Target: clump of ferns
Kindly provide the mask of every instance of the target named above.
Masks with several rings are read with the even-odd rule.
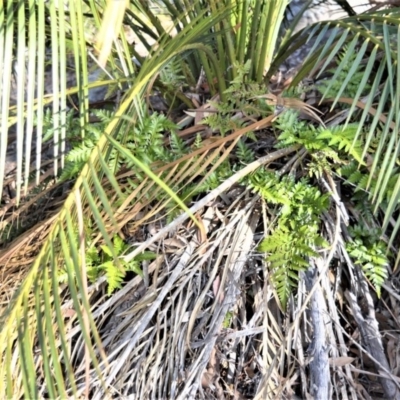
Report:
[[[360,266],[362,271],[366,277],[373,285],[379,298],[381,292],[381,288],[388,275],[389,260],[387,250],[387,244],[382,238],[383,236],[378,219],[374,212],[371,200],[371,190],[377,185],[377,178],[370,179],[370,173],[366,170],[360,167],[358,162],[352,161],[338,169],[337,173],[344,178],[344,185],[350,189],[352,194],[350,200],[353,208],[352,212],[355,216],[357,223],[353,226],[349,228],[350,239],[346,242],[346,249],[354,265]],[[394,171],[388,180],[383,200],[380,207],[384,212],[400,177],[399,171]]]
[[[369,93],[371,85],[366,82],[362,83],[365,76],[364,70],[359,65],[354,71],[355,62],[358,56],[358,52],[349,53],[348,46],[344,46],[342,51],[335,60],[336,66],[328,70],[328,73],[332,74],[332,77],[328,79],[319,81],[317,85],[318,89],[323,93],[325,98],[336,98],[339,93],[342,97],[346,97],[354,99],[357,95],[359,90],[363,85],[363,92],[359,94],[362,95]]]
[[[328,246],[327,241],[320,235],[321,214],[329,208],[329,194],[323,194],[305,178],[296,181],[294,177],[290,176],[281,177],[277,174],[260,169],[249,178],[249,186],[265,200],[267,204],[276,206],[274,214],[275,222],[271,230],[259,246],[259,250],[266,253],[273,284],[284,309],[292,292],[297,287],[299,272],[307,270],[309,266],[308,257],[318,257],[318,251]]]
[[[297,286],[299,272],[307,270],[309,257],[318,257],[318,252],[329,245],[320,233],[321,215],[330,208],[329,193],[323,194],[314,182],[309,180],[314,177],[319,179],[328,174],[334,174],[344,170],[349,173],[349,164],[362,165],[362,147],[360,142],[355,140],[358,126],[353,125],[331,128],[315,127],[304,121],[300,121],[296,112],[288,111],[281,115],[274,126],[281,132],[276,147],[281,148],[300,143],[308,152],[307,171],[310,178],[303,178],[297,181],[291,176],[281,177],[262,168],[248,178],[248,185],[270,205],[276,205],[274,216],[275,220],[270,232],[261,243],[259,249],[267,254],[267,260],[271,273],[272,281],[283,307],[285,307],[291,293]],[[359,257],[355,263],[360,264],[367,278],[373,283],[378,294],[386,274],[387,260],[384,256],[383,243],[362,247],[363,239],[358,235],[349,242],[349,254]],[[393,184],[398,180],[393,177]]]
[[[345,127],[341,126],[330,128],[321,127],[316,127],[305,121],[299,119],[298,113],[292,110],[289,110],[280,115],[274,126],[280,133],[278,139],[277,148],[281,148],[288,147],[294,144],[301,144],[307,151],[307,153],[311,156],[310,175],[321,175],[325,167],[329,167],[329,171],[333,167],[347,163],[350,156],[362,165],[362,144],[360,140],[355,141],[358,128],[358,124],[350,124]],[[315,161],[315,165],[311,164]]]
[[[132,128],[128,132],[127,136],[116,138],[122,141],[124,145],[138,159],[148,165],[156,161],[169,162],[176,160],[186,154],[189,150],[176,133],[178,127],[163,114],[154,113],[151,115],[148,114]],[[87,161],[102,135],[106,127],[111,121],[113,117],[113,112],[106,110],[94,110],[93,113],[100,121],[86,125],[86,138],[71,142],[72,148],[69,152],[66,158],[66,164],[60,178],[61,180],[65,180],[73,178],[80,172]],[[113,150],[109,158],[108,166],[112,171],[117,171],[124,165],[135,170],[140,178],[143,174],[138,168],[115,150]],[[167,131],[170,138],[170,148],[166,146]],[[76,130],[71,129],[70,132],[71,137],[76,137]]]
[[[110,295],[117,289],[121,288],[128,272],[132,272],[140,276],[144,276],[141,267],[141,263],[146,260],[154,260],[156,256],[155,253],[146,251],[128,262],[122,257],[128,250],[132,250],[132,247],[128,244],[119,236],[115,235],[110,246],[105,244],[98,247],[92,244],[89,238],[90,234],[87,235],[85,254],[85,264],[88,280],[93,283],[102,276],[105,276],[107,285],[107,294]],[[59,269],[57,274],[58,281],[62,283],[66,282],[70,279],[75,277],[72,267],[71,260],[67,259],[65,266]],[[90,222],[85,221],[86,230],[91,233]],[[73,245],[78,246],[78,235],[76,234]],[[70,265],[70,271],[67,271],[67,265]]]
[[[203,119],[202,123],[207,125],[214,131],[218,131],[223,136],[228,132],[239,129],[244,125],[244,119],[247,117],[255,118],[264,117],[271,114],[272,110],[265,102],[259,102],[255,106],[253,99],[257,96],[264,95],[266,90],[264,86],[248,80],[248,75],[252,66],[250,60],[243,65],[234,64],[234,67],[237,71],[237,75],[226,90],[227,98],[227,102],[209,101],[213,108],[213,112]],[[256,140],[254,135],[252,139]]]
[[[284,309],[291,294],[297,286],[300,272],[308,270],[310,257],[319,257],[319,252],[328,247],[328,243],[320,233],[321,215],[328,210],[330,205],[329,193],[322,194],[306,177],[296,182],[293,176],[282,177],[264,170],[259,170],[249,178],[249,185],[253,190],[261,195],[268,205],[275,205],[274,222],[271,230],[259,246],[259,250],[265,253],[271,276],[271,281],[276,291]],[[356,227],[349,230],[351,239],[346,243],[347,250],[355,265],[359,265],[367,278],[374,286],[378,297],[383,283],[387,277],[388,259],[386,255],[386,244],[381,240],[376,230],[367,229],[363,227]]]
[[[346,244],[346,249],[354,264],[360,266],[362,271],[366,277],[374,287],[379,298],[381,294],[381,288],[388,276],[389,259],[387,253],[387,245],[382,239],[382,233],[379,228],[372,228],[368,225],[358,224],[348,230],[352,238]]]
[[[124,241],[120,236],[116,235],[113,239],[113,247],[111,248],[105,245],[100,246],[101,251],[94,246],[90,246],[86,252],[86,265],[88,278],[91,282],[95,282],[100,276],[105,275],[107,283],[107,294],[111,295],[116,289],[120,289],[128,272],[132,272],[142,277],[144,276],[141,267],[141,262],[147,260],[154,260],[156,257],[155,253],[151,252],[145,252],[139,255],[132,260],[128,262],[122,257],[128,250],[132,250],[131,246]],[[116,255],[118,262],[114,259]]]
[[[357,221],[356,225],[348,230],[352,239],[346,243],[346,248],[355,265],[359,265],[367,278],[374,286],[379,298],[382,285],[387,278],[388,274],[389,259],[387,249],[387,244],[382,238],[383,236],[379,226],[379,214],[374,213],[374,208],[371,200],[373,191],[377,185],[379,173],[379,167],[373,177],[366,169],[361,168],[357,162],[354,161],[340,168],[338,172],[344,179],[344,185],[350,188],[352,192],[351,201]],[[386,181],[385,190],[383,191],[379,208],[384,215],[391,199],[399,181],[400,177],[400,172],[398,168],[395,168],[390,175],[386,174]],[[394,208],[395,212],[399,210],[400,206]]]

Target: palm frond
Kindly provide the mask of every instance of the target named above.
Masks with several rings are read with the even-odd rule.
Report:
[[[207,50],[205,46],[196,44],[195,39],[219,19],[200,15],[195,29],[187,28],[144,64],[133,88],[123,101],[97,144],[93,149],[89,159],[77,179],[75,184],[60,210],[55,216],[33,265],[28,272],[19,290],[15,294],[3,316],[1,323],[2,353],[5,358],[11,354],[16,363],[11,371],[8,364],[1,367],[2,376],[0,388],[3,397],[12,392],[14,396],[19,393],[31,398],[43,397],[43,390],[53,398],[70,396],[79,397],[81,393],[88,393],[89,383],[96,376],[101,387],[106,391],[103,378],[111,379],[97,328],[92,316],[91,296],[86,285],[87,278],[84,258],[89,221],[101,235],[101,239],[111,251],[118,267],[118,255],[113,250],[112,235],[120,230],[118,222],[123,220],[131,203],[139,205],[135,213],[145,204],[151,203],[161,191],[150,189],[153,185],[149,179],[137,183],[139,190],[127,191],[108,191],[107,186],[119,188],[120,184],[115,175],[117,171],[110,170],[107,163],[113,151],[123,155],[124,148],[111,139],[142,117],[138,106],[148,83],[166,62],[186,49]],[[69,330],[77,321],[81,327],[82,353],[71,352]],[[71,320],[66,319],[61,307],[64,297],[67,293],[72,297]],[[66,272],[68,284],[63,288],[59,288],[60,267]],[[168,171],[163,180],[166,185],[172,184],[175,177],[174,170]],[[10,382],[11,375],[22,376],[23,380],[4,386],[2,382]],[[169,204],[159,199],[159,213]],[[83,105],[81,116],[84,126],[86,109]],[[83,67],[76,72],[83,71],[83,81],[88,80]],[[81,42],[76,39],[76,52],[83,51],[77,47]],[[131,115],[128,122],[122,117],[126,114]],[[51,346],[52,352],[48,354],[46,346]],[[81,21],[76,20],[78,33]],[[54,68],[53,77],[58,74],[58,69]],[[60,104],[52,106],[60,110]],[[82,91],[87,93],[87,84]],[[152,176],[161,185],[156,175]],[[18,357],[23,352],[27,357]],[[79,368],[86,372],[82,376]],[[105,178],[109,183],[104,187]],[[58,35],[54,27],[53,35]],[[149,169],[143,171],[151,175]],[[37,354],[37,347],[42,350]]]
[[[324,376],[329,378],[328,348],[337,373],[351,383],[335,392],[357,398],[359,389],[348,363],[341,364],[354,340],[339,322],[351,317],[345,308],[339,312],[336,302],[342,299],[338,283],[332,284],[327,270],[342,280],[341,264],[348,263],[347,277],[352,296],[373,302],[366,287],[366,276],[381,294],[389,263],[379,228],[374,246],[360,240],[347,247],[350,240],[344,228],[350,220],[336,190],[331,162],[342,165],[343,177],[373,198],[383,211],[388,211],[384,225],[392,229],[392,244],[400,223],[391,219],[398,210],[400,179],[396,166],[398,149],[398,43],[398,14],[380,13],[318,24],[283,40],[274,60],[286,1],[161,1],[175,25],[177,35],[165,27],[149,2],[143,0],[125,3],[124,25],[133,28],[150,55],[144,59],[128,42],[123,32],[116,40],[120,17],[104,50],[110,56],[107,64],[95,61],[94,72],[108,75],[107,80],[92,76],[89,60],[99,49],[91,47],[112,3],[104,0],[71,1],[61,10],[58,3],[27,0],[28,10],[15,1],[0,9],[0,23],[5,35],[0,35],[0,57],[7,79],[15,69],[21,79],[16,84],[17,101],[9,108],[11,88],[5,77],[1,82],[0,112],[6,116],[7,129],[1,126],[0,165],[10,139],[9,125],[16,122],[18,183],[31,190],[30,143],[35,139],[39,171],[43,140],[50,138],[56,165],[46,175],[56,174],[62,164],[71,125],[81,141],[66,161],[80,164],[66,171],[74,181],[55,182],[38,190],[18,212],[29,210],[31,205],[49,199],[43,211],[48,215],[0,252],[0,264],[5,283],[13,282],[12,289],[6,287],[0,321],[0,398],[94,398],[139,396],[145,398],[188,398],[203,390],[204,397],[221,398],[225,392],[237,396],[240,377],[246,376],[249,397],[258,398],[292,396],[299,380],[303,397],[315,396],[321,385],[311,380],[304,364],[315,369],[316,361],[307,359],[304,344],[315,345],[324,358]],[[226,137],[206,137],[204,124],[180,131],[156,113],[148,114],[144,99],[154,85],[160,88],[171,85],[160,72],[169,64],[171,75],[182,73],[195,83],[203,68],[214,97],[214,110],[229,110],[220,119],[229,119]],[[276,72],[282,59],[309,40],[313,41],[312,53],[294,79],[293,86],[307,75],[321,81],[322,105],[350,106],[342,116],[347,125],[361,115],[361,123],[332,128],[315,102],[265,92],[262,82]],[[269,106],[287,110],[274,125],[279,149],[258,159],[243,135],[265,134],[277,118]],[[111,85],[127,91],[111,111],[91,112],[90,94]],[[232,109],[242,117],[248,109],[236,111],[248,86],[253,98],[266,99],[254,115],[237,122],[231,115]],[[363,221],[360,231],[379,225],[369,209],[351,214]],[[1,222],[0,228],[22,229],[10,215]],[[255,251],[262,228],[267,259]],[[44,88],[46,65],[50,58],[52,88]],[[293,109],[322,125],[318,128],[299,119]],[[66,81],[67,67],[73,66],[75,77],[71,86]],[[273,180],[268,173],[277,161],[282,167]],[[296,179],[295,173],[311,175],[312,184]],[[77,112],[67,113],[68,95],[78,96],[70,101]],[[291,181],[281,177],[290,169],[294,172]],[[250,184],[261,196],[237,184]],[[45,44],[50,42],[53,52],[46,56]],[[310,307],[312,329],[304,311]],[[359,258],[361,269],[355,268],[353,258]],[[62,194],[53,201],[52,189]],[[355,75],[360,86],[350,86]],[[183,91],[176,95],[189,103]],[[0,178],[4,180],[4,166],[0,166]],[[351,307],[356,311],[356,300],[349,300]],[[204,115],[208,105],[196,110]],[[344,9],[353,14],[345,0]],[[290,161],[285,158],[300,150]],[[325,190],[312,185],[316,180]],[[300,283],[296,297],[292,290]],[[34,115],[41,127],[33,125]],[[229,163],[237,156],[239,164]],[[145,249],[152,252],[146,260]],[[106,276],[99,276],[98,266]]]
[[[330,81],[330,85],[337,81],[342,72],[348,65],[351,58],[351,68],[346,72],[347,78],[342,81],[341,85],[335,93],[335,97],[329,100],[333,108],[336,103],[344,102],[350,104],[350,109],[347,115],[346,124],[350,122],[355,113],[360,107],[360,102],[364,103],[355,142],[363,138],[364,148],[362,157],[372,157],[369,186],[375,178],[379,183],[371,189],[371,198],[375,203],[377,211],[383,201],[388,181],[393,174],[396,163],[398,151],[399,126],[399,100],[396,94],[399,79],[398,60],[399,43],[398,38],[399,19],[400,15],[398,10],[394,9],[389,11],[381,11],[370,14],[364,14],[333,22],[322,22],[316,25],[310,32],[308,40],[312,40],[314,35],[314,45],[310,51],[310,55],[291,84],[296,86],[304,76],[309,73],[317,79],[327,73],[333,59],[339,56],[340,61]],[[396,190],[390,199],[383,223],[384,231],[391,225],[391,243],[398,233],[398,224],[393,225],[390,221],[398,207],[399,194]],[[342,95],[356,71],[362,71],[363,75],[359,86],[353,98],[344,99]],[[381,132],[379,145],[373,154],[369,153],[370,146],[376,134],[378,128]],[[325,86],[324,92],[326,96],[332,86]],[[298,45],[304,43],[300,33]],[[343,43],[347,43],[344,51]]]

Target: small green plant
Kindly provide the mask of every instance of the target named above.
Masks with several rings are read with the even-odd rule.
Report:
[[[239,140],[237,145],[236,154],[239,160],[242,164],[246,165],[254,161],[255,157],[254,158],[254,153],[248,148],[242,139],[240,140]]]
[[[121,141],[137,158],[149,165],[153,162],[158,161],[170,162],[186,154],[189,150],[184,145],[182,141],[176,134],[177,126],[164,115],[156,113],[151,115],[147,115],[130,131],[123,138],[122,133],[117,139]],[[94,110],[93,115],[97,117],[99,121],[87,125],[85,139],[80,138],[79,133],[79,126],[70,126],[68,130],[69,134],[68,140],[72,148],[69,152],[66,158],[66,164],[59,179],[64,180],[75,178],[79,173],[89,158],[93,149],[97,144],[106,127],[111,122],[112,114],[109,110]],[[118,171],[124,163],[129,167],[136,168],[128,162],[114,150],[110,156],[108,162],[110,169]],[[169,132],[171,147],[169,150],[165,145],[165,141],[166,137],[165,132]]]
[[[353,239],[346,244],[346,249],[355,264],[360,266],[367,279],[372,283],[379,298],[380,297],[382,285],[388,276],[388,270],[387,270],[389,263],[386,253],[387,244],[380,239],[380,232],[376,229],[372,229],[361,225],[357,225],[349,230],[349,231]]]
[[[210,102],[215,109],[215,112],[203,119],[202,123],[209,125],[213,131],[218,131],[223,136],[228,132],[243,127],[243,115],[251,115],[255,117],[270,115],[273,110],[263,102],[256,106],[251,100],[256,96],[265,94],[266,90],[264,86],[255,83],[247,80],[247,77],[251,68],[251,62],[249,61],[245,64],[240,66],[234,65],[237,70],[237,75],[225,92],[227,98],[227,102]],[[256,140],[253,132],[246,135]]]
[[[139,255],[129,262],[126,262],[122,256],[129,250],[132,250],[132,246],[128,244],[118,235],[114,236],[112,243],[114,247],[110,248],[105,245],[101,245],[100,248],[90,243],[90,239],[92,232],[90,221],[85,221],[86,243],[86,257],[85,261],[87,276],[90,282],[94,282],[100,277],[105,275],[108,287],[107,288],[108,295],[111,295],[116,289],[120,288],[126,276],[127,272],[133,272],[140,276],[144,276],[140,267],[142,261],[147,260],[152,260],[156,258],[156,254],[151,252],[145,252]],[[67,282],[69,278],[66,269],[62,268],[58,271],[58,282]],[[76,234],[75,241],[78,242],[78,234]],[[114,254],[117,258],[117,261],[114,257]]]
[[[113,252],[107,246],[103,245],[99,253],[99,249],[93,246],[89,247],[86,253],[86,259],[87,273],[89,278],[93,283],[101,275],[105,274],[106,276],[108,286],[107,291],[108,295],[111,295],[115,289],[121,288],[122,284],[127,272],[131,271],[141,276],[144,276],[140,267],[141,260],[153,260],[156,256],[153,252],[146,252],[140,255],[130,262],[126,262],[123,258],[119,258],[118,266],[113,257]],[[117,256],[123,255],[131,247],[122,240],[119,235],[113,238],[114,252]]]
[[[346,45],[336,61],[337,67],[340,67],[345,60],[344,67],[339,71],[335,68],[327,71],[333,74],[332,78],[325,81],[321,81],[318,85],[319,89],[324,95],[326,97],[336,97],[340,92],[343,97],[355,98],[365,73],[359,69],[352,71],[352,69],[355,63],[358,53],[354,52],[348,55],[348,48]],[[366,84],[364,90],[365,93],[370,89],[370,85]],[[347,85],[342,89],[343,82],[347,82]],[[351,76],[350,80],[347,79]],[[346,57],[347,57],[347,61],[345,61]]]
[[[182,149],[182,143],[176,135],[177,126],[163,114],[153,113],[152,115],[148,115],[136,124],[132,132],[128,134],[125,144],[128,149],[139,159],[143,162],[149,165],[154,162],[159,161],[170,162],[186,154],[187,149]],[[174,146],[170,149],[165,145],[165,139],[170,135],[174,136],[171,140]],[[130,166],[128,162],[128,167]]]
[[[319,233],[320,218],[322,213],[327,210],[329,203],[329,194],[323,194],[305,179],[295,182],[294,178],[289,176],[281,178],[278,175],[263,171],[259,171],[250,178],[250,187],[264,198],[267,203],[275,204],[279,206],[276,214],[277,220],[274,228],[260,244],[259,250],[266,253],[272,276],[272,280],[282,305],[285,309],[291,292],[297,285],[299,272],[307,270],[309,266],[308,257],[318,257],[318,249],[327,247],[328,243]]]
[[[75,178],[79,173],[89,158],[94,148],[97,144],[105,128],[112,118],[112,113],[107,110],[93,110],[93,115],[98,118],[98,122],[94,122],[87,125],[86,128],[85,137],[81,139],[80,132],[80,127],[73,118],[68,124],[67,122],[67,130],[68,134],[67,139],[71,148],[66,157],[66,161],[65,166],[60,176],[60,180],[64,181],[66,180]]]
[[[184,74],[184,60],[178,57],[176,57],[165,65],[160,72],[160,80],[162,84],[172,91],[176,91],[181,89],[182,87],[187,85],[188,79],[187,81],[188,76]]]
[[[318,152],[324,153],[326,157],[335,161],[340,161],[341,157],[350,155],[361,164],[362,162],[362,145],[360,141],[355,141],[358,127],[356,124],[350,124],[345,127],[340,126],[329,128],[319,127],[317,128],[305,121],[299,120],[297,111],[292,110],[288,110],[280,115],[274,126],[281,131],[278,140],[277,148],[282,148],[290,146],[296,143],[304,146],[307,151],[311,154]]]

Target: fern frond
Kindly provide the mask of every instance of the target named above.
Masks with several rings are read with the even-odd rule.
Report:
[[[310,257],[318,257],[317,249],[327,247],[328,243],[319,233],[320,216],[329,206],[329,194],[323,194],[316,188],[310,185],[305,178],[296,183],[293,177],[284,177],[280,179],[277,175],[273,175],[260,171],[251,178],[253,188],[260,193],[267,202],[282,204],[275,230],[266,237],[259,246],[259,250],[267,254],[267,261],[271,270],[273,283],[284,308],[290,293],[296,286],[299,272],[304,271],[308,268]]]
[[[105,262],[101,265],[101,267],[105,272],[107,280],[108,285],[107,292],[108,295],[111,295],[115,289],[120,289],[124,278],[126,274],[126,271],[119,269],[114,263],[114,261],[110,260]]]
[[[254,154],[246,145],[243,140],[239,140],[237,147],[236,153],[239,159],[239,161],[243,163],[243,164],[247,164],[253,161],[254,161]]]
[[[353,260],[355,265],[359,265],[366,277],[373,285],[376,291],[378,297],[380,297],[381,292],[381,288],[388,276],[388,267],[389,263],[386,251],[386,245],[379,237],[379,230],[368,230],[359,225],[349,230],[353,237],[353,239],[346,244],[346,249]]]

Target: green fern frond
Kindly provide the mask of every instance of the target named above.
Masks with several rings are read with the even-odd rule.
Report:
[[[362,156],[363,150],[363,145],[359,140],[355,141],[358,129],[358,125],[352,124],[345,127],[346,128],[340,127],[333,128],[331,132],[332,134],[331,139],[329,142],[329,146],[333,146],[340,151],[344,150],[346,153],[351,155],[359,164],[363,164]]]
[[[317,128],[307,122],[298,120],[298,113],[293,110],[289,110],[280,115],[276,122],[276,126],[281,132],[278,139],[279,141],[277,147],[286,147],[297,143],[303,145],[311,154],[318,152],[324,154],[326,158],[331,158],[335,161],[340,161],[339,153],[349,154],[362,165],[362,145],[360,141],[355,141],[357,133],[358,126],[354,124],[347,125],[346,127],[340,126],[332,128],[325,128],[321,127]]]
[[[101,264],[101,269],[105,271],[108,286],[107,291],[107,295],[111,295],[115,289],[117,289],[121,288],[123,280],[124,280],[126,273],[126,271],[118,268],[119,267],[116,267],[113,260],[109,260]]]
[[[163,67],[160,72],[160,80],[162,84],[169,88],[176,90],[182,87],[187,85],[187,81],[184,73],[184,69],[182,64],[184,61],[179,57],[174,58]]]
[[[201,135],[199,134],[197,134],[194,142],[192,146],[194,150],[201,148],[203,140],[202,139]]]
[[[149,115],[142,119],[141,123],[137,125],[127,139],[126,147],[131,150],[136,157],[143,162],[149,165],[156,161],[163,161],[168,162],[173,160],[173,157],[166,147],[164,142],[165,138],[164,132],[174,132],[177,130],[177,126],[164,115],[153,113],[151,116]],[[135,166],[128,163],[128,166],[136,169]]]
[[[244,164],[248,164],[254,161],[255,157],[253,151],[250,150],[246,145],[242,139],[238,142],[236,151],[237,157],[238,157],[240,162]]]
[[[187,154],[188,150],[188,149],[184,141],[179,137],[175,131],[172,131],[170,135],[170,143],[171,149],[175,154],[177,157],[181,157],[186,154]]]
[[[109,124],[113,118],[114,116],[114,112],[110,110],[104,109],[96,109],[92,111],[93,116],[94,115],[101,120],[101,122],[105,124]]]
[[[283,189],[279,182],[279,175],[260,169],[253,174],[249,177],[248,182],[249,187],[255,192],[260,194],[267,202],[274,204],[289,204],[289,201],[286,195],[286,190],[281,190]]]
[[[281,207],[275,229],[260,243],[259,250],[267,254],[266,260],[271,271],[272,281],[277,292],[284,309],[291,291],[297,286],[299,272],[307,270],[309,257],[318,257],[318,249],[329,246],[319,232],[320,215],[326,211],[329,205],[329,194],[323,194],[316,188],[310,185],[305,178],[297,182],[293,177],[285,177],[281,178],[277,175],[260,170],[250,178],[250,186],[256,191],[261,194],[267,203],[280,204]]]
[[[360,266],[367,279],[372,283],[376,291],[378,297],[380,297],[381,292],[381,288],[388,276],[388,268],[389,262],[386,253],[386,244],[378,238],[376,232],[372,231],[368,232],[365,228],[359,227],[359,229],[351,229],[354,239],[346,244],[346,248],[355,265],[360,265]]]
[[[231,94],[237,92],[237,91],[242,89],[244,83],[248,79],[246,79],[250,72],[252,65],[252,64],[251,60],[247,60],[244,64],[236,62],[233,64],[233,68],[236,69],[237,74],[236,75],[234,79],[230,82],[230,86],[226,89],[225,93],[229,93]]]
[[[155,258],[155,254],[150,252],[145,252],[128,263],[121,258],[118,259],[118,266],[112,254],[116,254],[118,257],[124,254],[130,247],[120,236],[116,235],[113,239],[113,249],[111,249],[105,245],[101,246],[101,256],[98,249],[92,245],[87,249],[86,256],[87,270],[88,276],[91,281],[95,281],[100,275],[105,274],[108,287],[107,288],[108,295],[111,295],[115,289],[121,288],[123,282],[127,271],[131,271],[141,276],[144,274],[140,268],[140,262],[144,260],[151,260]]]
[[[336,69],[327,70],[333,75],[335,79],[330,79],[322,80],[318,83],[318,87],[325,97],[335,97],[339,93],[346,97],[355,98],[364,76],[364,71],[361,71],[359,66],[355,72],[353,70],[358,53],[356,52],[348,52],[348,46],[344,46],[342,52],[338,54],[336,61],[337,65],[341,67],[338,75]],[[345,88],[342,91],[342,85],[348,78],[351,73],[351,80],[349,80]],[[367,82],[364,87],[363,93],[368,93],[370,86]]]
[[[297,281],[296,276],[291,276],[288,270],[283,269],[278,272],[273,274],[271,278],[271,282],[275,288],[279,299],[285,310],[291,294],[297,285]]]

